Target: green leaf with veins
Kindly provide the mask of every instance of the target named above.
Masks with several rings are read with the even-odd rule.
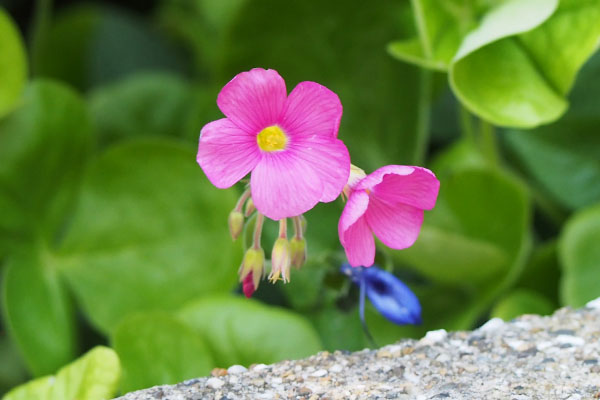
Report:
[[[230,290],[236,285],[236,273],[241,261],[240,243],[231,244],[228,233],[227,216],[236,201],[234,190],[218,190],[207,180],[195,161],[195,146],[185,146],[174,140],[161,139],[145,140],[138,139],[123,142],[106,150],[90,166],[84,179],[79,206],[60,250],[57,263],[92,323],[105,333],[110,332],[122,318],[133,312],[156,310],[173,310],[195,297]]]
[[[1,400],[63,400],[67,399],[86,400],[103,400],[111,398],[115,395],[119,382],[121,371],[118,357],[114,351],[106,347],[99,346],[94,348],[78,359],[60,369],[56,375],[39,378],[17,387],[5,395]]]

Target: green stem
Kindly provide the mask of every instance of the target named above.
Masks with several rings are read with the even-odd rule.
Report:
[[[424,13],[420,0],[411,0],[411,4],[413,9],[416,24],[424,55],[427,59],[431,59],[433,54],[430,40],[428,35]]]
[[[415,146],[413,160],[414,165],[423,165],[428,147],[430,136],[430,118],[432,90],[432,73],[428,70],[424,69],[420,71],[420,82],[417,114]]]
[[[473,145],[475,145],[475,136],[473,128],[473,120],[471,115],[469,111],[459,102],[459,117],[461,132],[463,139]]]
[[[499,152],[497,146],[497,141],[495,133],[495,129],[493,125],[486,121],[482,119],[480,121],[480,145],[482,152],[490,163],[495,166],[499,166]]]
[[[32,76],[36,76],[39,72],[39,64],[41,56],[41,50],[43,46],[42,40],[47,34],[51,22],[52,12],[52,0],[37,0],[33,17],[31,34],[30,39],[30,52],[31,74]]]

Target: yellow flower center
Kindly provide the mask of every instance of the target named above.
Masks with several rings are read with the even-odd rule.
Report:
[[[282,129],[277,126],[273,125],[261,130],[257,136],[257,142],[261,150],[269,152],[280,151],[285,149],[288,139]]]

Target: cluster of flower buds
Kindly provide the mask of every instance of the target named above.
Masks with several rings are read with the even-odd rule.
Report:
[[[261,244],[262,231],[265,218],[263,214],[257,212],[251,197],[251,192],[248,188],[240,197],[235,207],[230,213],[228,219],[229,231],[233,240],[237,239],[243,231],[246,219],[252,216],[256,211],[256,217],[251,246],[246,251],[239,272],[239,276],[245,296],[250,297],[258,287],[260,282],[266,276],[265,259],[265,254]],[[296,216],[291,219],[293,223],[293,237],[289,241],[288,236],[287,218],[279,219],[279,234],[272,248],[270,261],[271,269],[267,278],[273,283],[281,280],[285,283],[290,282],[290,267],[300,268],[305,263],[307,252],[307,247],[304,235],[306,227],[306,221],[303,216]]]

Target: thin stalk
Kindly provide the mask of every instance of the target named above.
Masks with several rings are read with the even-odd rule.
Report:
[[[415,146],[413,160],[414,165],[422,165],[424,162],[430,137],[430,115],[432,96],[432,72],[426,69],[422,69],[420,72],[419,88],[418,107],[417,112],[416,133]]]
[[[41,48],[42,48],[42,40],[47,34],[50,25],[52,13],[52,0],[37,0],[36,3],[32,23],[32,27],[30,39],[30,46],[29,50],[30,54],[31,72],[31,76],[36,76],[38,73]]]
[[[474,145],[475,143],[475,134],[473,128],[473,120],[471,115],[469,111],[459,102],[459,118],[460,122],[461,134],[464,140]]]
[[[295,237],[299,239],[302,239],[303,235],[302,228],[302,222],[299,216],[295,216],[297,217],[293,217],[293,223],[294,227]]]
[[[238,200],[234,209],[236,211],[241,212],[244,204],[248,199],[251,195],[251,191],[250,189],[246,189],[243,194],[242,194]]]
[[[279,221],[279,238],[287,238],[287,218],[284,218]]]
[[[261,247],[261,241],[262,229],[264,221],[264,217],[261,213],[257,213],[255,228],[253,238],[253,243],[252,247],[255,249],[260,249]]]
[[[499,165],[499,153],[497,145],[497,141],[495,133],[495,127],[488,122],[481,119],[480,122],[480,144],[482,152],[486,157],[486,158],[492,165],[497,166]]]
[[[427,59],[432,59],[432,53],[431,42],[427,31],[426,22],[423,9],[420,0],[411,0],[411,3],[415,17],[418,34],[422,45],[423,52]]]
[[[366,284],[362,277],[360,282],[359,307],[359,315],[362,327],[365,334],[370,344],[374,348],[378,347],[374,339],[369,330],[365,320],[365,294],[366,290],[365,288]]]

